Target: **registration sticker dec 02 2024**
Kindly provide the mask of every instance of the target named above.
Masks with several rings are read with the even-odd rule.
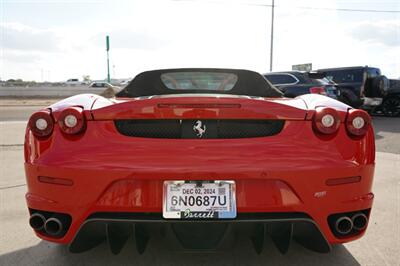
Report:
[[[166,219],[231,219],[236,218],[237,210],[236,212],[235,182],[231,180],[201,181],[180,181],[164,181],[163,194],[163,217]]]

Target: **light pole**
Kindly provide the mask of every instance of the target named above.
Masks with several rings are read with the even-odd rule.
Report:
[[[107,59],[107,82],[109,83],[111,82],[110,77],[109,61],[109,47],[110,49],[109,41],[109,37],[107,34],[106,39],[106,43]]]
[[[274,9],[275,5],[274,4],[274,0],[272,0],[271,11],[271,40],[270,47],[270,72],[272,72],[273,66],[273,46],[274,28]]]
[[[272,0],[272,1],[271,5],[265,4],[256,4],[258,3],[253,4],[249,3],[249,4],[243,3],[241,3],[245,5],[258,6],[271,7],[271,28],[270,47],[270,71],[274,70],[273,69],[273,47],[274,29],[274,9],[275,7],[274,0]],[[172,0],[175,1],[184,1],[195,2],[199,2],[201,1],[191,0]],[[221,2],[217,2],[209,1],[207,2],[221,4]]]

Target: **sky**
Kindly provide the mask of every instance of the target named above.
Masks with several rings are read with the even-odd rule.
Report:
[[[41,81],[63,81],[88,75],[93,79],[104,79],[107,74],[105,36],[110,35],[110,70],[112,78],[130,78],[143,71],[164,68],[201,67],[249,69],[264,73],[269,71],[271,20],[271,0],[130,0],[81,0],[0,0],[0,80],[17,79]],[[290,70],[293,64],[312,63],[313,69],[333,67],[367,65],[381,68],[383,74],[390,78],[400,78],[400,0],[275,0],[275,14],[273,64],[273,71]],[[384,10],[393,12],[351,12],[337,9]]]

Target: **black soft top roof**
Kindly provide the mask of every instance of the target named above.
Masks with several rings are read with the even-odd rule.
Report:
[[[139,97],[159,95],[176,94],[205,93],[210,94],[214,93],[219,94],[244,95],[248,96],[265,97],[282,97],[282,93],[268,82],[261,74],[249,70],[229,69],[197,68],[186,68],[182,69],[168,69],[148,71],[140,73],[122,90],[115,96],[120,97]],[[232,89],[226,91],[208,90],[207,91],[190,89],[186,90],[178,90],[170,89],[161,81],[161,75],[167,73],[172,73],[174,72],[204,72],[227,73],[235,74],[238,78],[236,83]]]

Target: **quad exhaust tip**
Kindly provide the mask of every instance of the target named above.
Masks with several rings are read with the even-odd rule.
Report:
[[[58,238],[62,237],[68,230],[72,220],[71,216],[67,214],[63,213],[57,213],[30,209],[31,215],[29,219],[29,223],[32,229],[41,234],[43,234]]]
[[[43,229],[46,221],[46,219],[43,214],[37,213],[35,213],[31,215],[29,221],[30,226],[35,230],[39,231]]]
[[[363,230],[367,227],[368,219],[366,215],[362,213],[358,213],[354,215],[353,214],[352,219],[353,227],[354,229],[359,231]]]
[[[49,218],[46,222],[44,226],[45,231],[50,235],[57,236],[61,234],[63,230],[63,225],[61,221],[57,218],[53,217],[54,218]]]
[[[335,229],[339,234],[344,235],[345,235],[351,232],[353,228],[353,220],[346,216],[341,216],[343,217],[338,218],[335,223]]]
[[[363,209],[365,210],[360,210],[343,213],[335,213],[328,216],[328,223],[331,230],[334,235],[339,238],[361,235],[366,229],[368,225],[369,219],[370,209]]]

